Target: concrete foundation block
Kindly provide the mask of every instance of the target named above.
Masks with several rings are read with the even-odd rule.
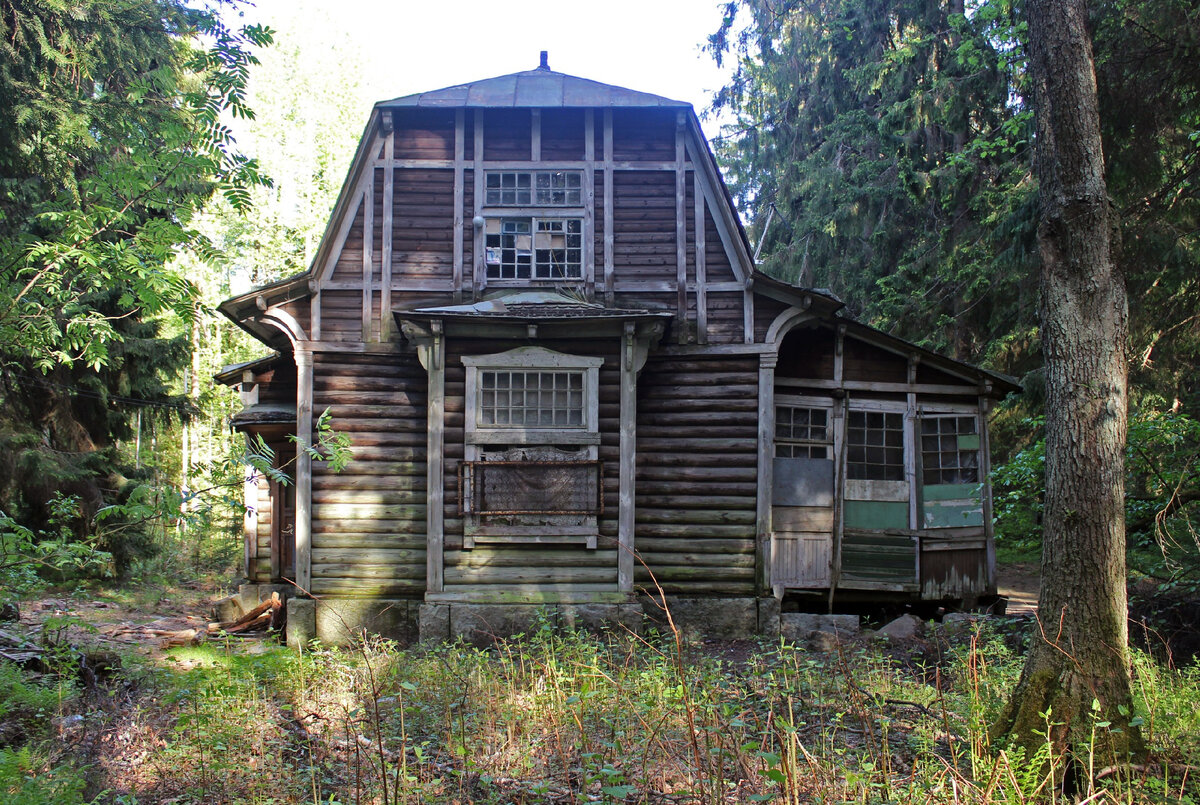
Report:
[[[629,632],[636,634],[640,632],[642,621],[642,608],[634,603],[616,604],[580,603],[582,604],[557,604],[557,624],[560,629],[569,630],[582,630],[595,633],[601,633],[609,631],[620,633]]]
[[[287,620],[286,633],[287,645],[294,650],[300,650],[306,648],[309,642],[317,637],[316,618],[316,601],[310,599],[292,598],[287,601]]]
[[[758,630],[758,607],[756,598],[676,598],[668,597],[666,602],[676,627],[683,633],[691,637],[719,639],[741,639],[754,636]],[[659,628],[668,628],[668,621],[659,599],[647,597],[642,599],[643,610],[649,620],[658,624]]]
[[[418,607],[418,634],[420,642],[430,642],[437,643],[446,642],[451,639],[450,604],[437,604],[421,603]]]
[[[417,635],[417,626],[414,617],[409,614],[410,602],[403,600],[331,598],[324,598],[318,604],[316,611],[316,635],[324,643],[331,645],[345,645],[365,634],[377,635],[405,643],[411,642]]]
[[[527,634],[539,627],[544,618],[554,625],[556,617],[554,606],[510,604],[451,604],[450,609],[450,632],[453,637],[461,637],[469,643],[482,647],[489,645],[499,638],[506,638],[521,634]]]
[[[770,638],[778,638],[780,634],[780,600],[771,596],[757,599],[757,630],[760,635]]]

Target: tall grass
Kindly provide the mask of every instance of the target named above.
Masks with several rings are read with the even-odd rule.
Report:
[[[902,647],[856,642],[827,655],[784,644],[691,644],[666,637],[561,633],[545,626],[485,650],[461,644],[403,649],[378,639],[344,650],[317,648],[298,654],[277,650],[253,657],[216,644],[176,655],[191,670],[157,672],[145,685],[141,734],[120,750],[142,757],[136,768],[122,764],[119,753],[105,769],[107,786],[143,801],[200,801],[389,803],[780,802],[1034,803],[1058,799],[1043,762],[1062,763],[1058,757],[1029,758],[988,743],[986,729],[1019,674],[1020,660],[1007,637],[986,628],[951,639],[940,632],[928,642]],[[1195,802],[1200,796],[1192,768],[1200,762],[1200,673],[1167,668],[1139,655],[1136,668],[1145,728],[1156,751],[1151,764],[1114,768],[1097,763],[1090,782],[1092,801]]]

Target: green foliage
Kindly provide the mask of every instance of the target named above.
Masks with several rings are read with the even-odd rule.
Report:
[[[1139,562],[1140,568],[1168,577],[1182,569],[1193,575],[1200,567],[1193,557],[1200,546],[1198,523],[1200,516],[1200,422],[1181,412],[1154,408],[1150,398],[1130,415],[1126,453],[1126,531],[1129,550],[1151,556],[1158,555],[1159,562]],[[1022,421],[1026,434],[1035,434],[1028,445],[994,468],[992,476],[997,545],[1023,552],[1041,546],[1041,521],[1045,472],[1045,442],[1041,435],[1044,420],[1037,416]]]
[[[709,42],[715,57],[735,60],[735,78],[716,97],[715,106],[737,116],[716,148],[739,206],[754,217],[754,237],[765,237],[763,269],[787,280],[831,289],[867,320],[910,339],[969,360],[990,359],[999,364],[990,334],[1029,331],[1034,319],[1036,297],[1030,268],[1033,225],[1028,146],[1032,120],[1027,109],[1012,102],[1024,74],[1019,25],[1008,2],[981,3],[967,16],[961,4],[933,4],[917,0],[824,0],[814,3],[743,0],[728,3],[724,26]],[[768,232],[762,233],[767,209],[773,205],[780,214]]]
[[[78,805],[85,802],[83,795],[86,784],[84,777],[73,765],[65,764],[51,767],[47,758],[39,751],[26,747],[14,750],[6,747],[0,747],[0,794],[8,805]]]
[[[50,0],[36,4],[6,5],[0,14],[5,69],[0,70],[0,98],[9,111],[0,133],[0,343],[42,371],[79,361],[96,369],[109,359],[108,344],[119,336],[112,322],[125,315],[149,316],[166,310],[190,317],[196,291],[187,278],[168,269],[169,258],[188,248],[204,255],[212,249],[190,222],[209,195],[219,190],[233,206],[245,209],[249,187],[264,183],[255,162],[236,151],[222,115],[250,116],[244,96],[253,47],[270,43],[271,31],[254,25],[231,31],[215,8],[198,10],[176,0],[90,1],[83,4]],[[89,300],[104,288],[117,291],[115,310]]]

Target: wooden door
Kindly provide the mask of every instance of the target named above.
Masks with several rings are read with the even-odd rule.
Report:
[[[797,400],[777,405],[773,470],[771,583],[773,587],[794,588],[824,588],[830,585],[833,540],[835,463],[832,457],[832,424],[831,409]]]

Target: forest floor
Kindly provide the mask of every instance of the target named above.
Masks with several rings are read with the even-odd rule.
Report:
[[[84,589],[25,601],[20,624],[0,624],[0,629],[110,657],[111,663],[84,674],[44,673],[20,686],[0,675],[0,800],[28,802],[201,803],[213,802],[714,803],[829,801],[960,802],[1036,802],[1046,794],[1045,783],[1018,758],[989,745],[985,729],[1016,680],[1032,617],[1022,609],[1037,599],[1036,565],[1001,567],[1001,586],[1012,593],[1010,615],[952,628],[927,623],[909,640],[852,639],[824,649],[759,641],[676,641],[672,635],[589,637],[546,630],[484,650],[464,645],[402,649],[380,640],[348,650],[288,651],[270,637],[210,639],[201,644],[166,648],[157,636],[128,627],[181,631],[208,623],[213,601],[223,594],[220,577],[132,589]],[[1096,782],[1118,801],[1200,802],[1195,769],[1200,767],[1200,675],[1195,667],[1176,669],[1138,655],[1139,705],[1153,725],[1151,739],[1161,762]],[[34,751],[15,763],[18,779],[6,774],[4,751],[23,742]]]

